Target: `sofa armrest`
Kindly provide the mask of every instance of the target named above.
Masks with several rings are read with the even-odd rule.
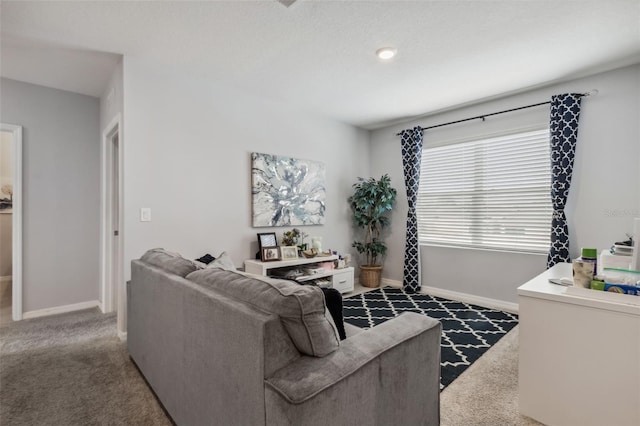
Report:
[[[266,380],[266,384],[290,403],[299,404],[304,402],[355,373],[364,366],[383,354],[411,339],[426,339],[427,346],[433,349],[433,362],[438,364],[438,380],[439,378],[440,344],[441,325],[437,320],[415,313],[408,312],[400,315],[375,327],[357,334],[341,342],[339,349],[326,357],[320,358],[304,356],[278,371]],[[401,364],[407,360],[397,359],[397,363]],[[393,370],[381,374],[394,374]]]

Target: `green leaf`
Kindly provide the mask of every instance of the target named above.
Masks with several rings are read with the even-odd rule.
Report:
[[[396,201],[397,191],[391,187],[391,179],[387,173],[377,180],[373,177],[366,179],[359,177],[356,183],[352,185],[355,193],[347,199],[352,210],[354,224],[360,229],[365,241],[354,241],[352,245],[361,254],[366,256],[368,264],[375,264],[379,256],[383,256],[386,252],[387,248],[383,241],[378,239],[381,229],[389,225],[391,220],[385,215],[393,210]]]

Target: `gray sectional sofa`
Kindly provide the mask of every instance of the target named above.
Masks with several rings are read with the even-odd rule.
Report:
[[[326,312],[323,293],[315,287],[246,274],[221,265],[202,266],[160,249],[154,249],[132,263],[132,278],[128,285],[128,348],[130,355],[165,408],[177,425],[439,425],[440,322],[418,314],[406,313],[366,331],[347,325],[347,340],[339,341],[334,323]]]

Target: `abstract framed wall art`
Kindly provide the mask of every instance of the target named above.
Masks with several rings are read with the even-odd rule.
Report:
[[[0,213],[12,213],[13,199],[13,186],[10,184],[0,184]]]
[[[0,171],[0,213],[12,213],[13,203],[13,190],[14,158],[14,146],[16,145],[15,136],[15,131],[5,129],[3,124],[0,141],[0,158],[1,162]],[[9,237],[9,242],[11,241],[11,237]],[[9,259],[9,265],[11,262]]]
[[[326,195],[325,180],[325,164],[320,162],[260,153],[252,153],[252,218],[254,227],[273,227],[303,225],[319,225],[324,224]]]

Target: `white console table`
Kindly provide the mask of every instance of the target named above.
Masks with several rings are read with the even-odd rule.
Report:
[[[519,339],[519,397],[520,413],[550,426],[561,425],[592,426],[627,426],[640,425],[640,306],[621,302],[628,299],[601,300],[567,294],[567,287],[549,283],[548,278],[572,277],[571,264],[564,263],[556,265],[518,288],[520,326]],[[633,298],[637,296],[621,296]]]
[[[338,259],[337,255],[323,257],[303,258],[292,260],[263,262],[259,260],[247,260],[244,262],[245,268],[245,272],[258,275],[267,276],[270,270],[300,266],[310,266],[325,262],[332,262]],[[350,292],[354,290],[354,267],[347,267],[345,268],[329,270],[319,273],[297,277],[296,281],[302,282],[330,277],[331,279],[331,287],[336,289],[342,293]]]

